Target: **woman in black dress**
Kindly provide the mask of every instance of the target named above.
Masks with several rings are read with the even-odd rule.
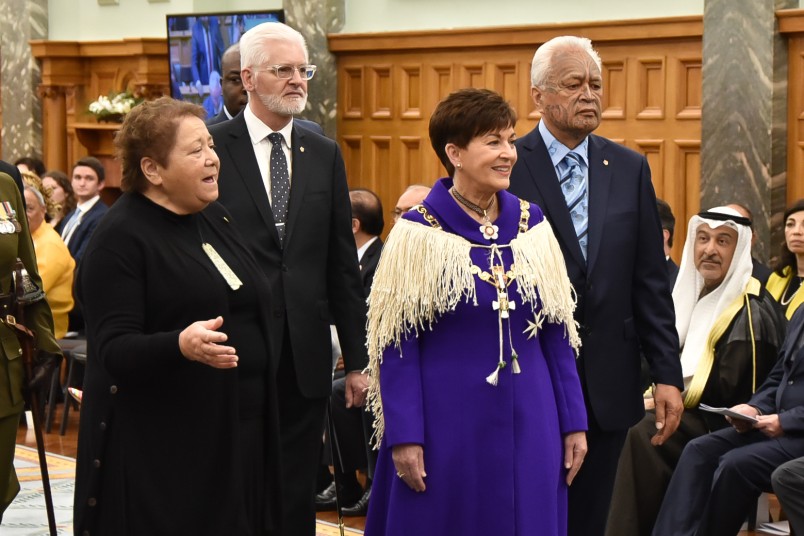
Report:
[[[277,531],[277,426],[274,375],[277,363],[269,347],[269,292],[259,269],[232,225],[232,218],[216,200],[219,161],[203,121],[203,107],[163,98],[137,106],[126,118],[115,141],[123,169],[122,196],[103,219],[92,237],[78,273],[77,291],[87,322],[88,361],[81,414],[75,504],[75,534],[124,535],[244,535],[271,534]]]

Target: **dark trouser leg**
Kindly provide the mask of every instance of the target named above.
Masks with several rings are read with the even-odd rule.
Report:
[[[720,458],[736,446],[735,442],[740,440],[736,431],[730,428],[703,436],[690,442],[684,450],[672,478],[656,521],[653,534],[657,536],[692,536],[697,533],[708,499]],[[737,529],[732,535],[737,534]]]
[[[783,510],[789,521],[793,533],[797,536],[804,536],[804,457],[784,463],[772,473],[772,484],[774,492],[778,497]]]
[[[590,411],[589,416],[589,430],[587,434],[588,452],[581,469],[569,489],[568,536],[604,536],[606,523],[618,461],[628,430],[604,431],[599,428]]]
[[[16,413],[0,419],[0,520],[2,520],[3,513],[13,501],[20,489],[13,463],[15,452],[16,433],[20,422],[21,413]]]
[[[357,470],[366,468],[366,459],[363,438],[361,408],[346,408],[345,391],[345,377],[334,381],[331,399],[331,408],[337,444],[340,456],[335,453],[333,465],[338,473],[338,481],[341,485],[341,506],[349,506],[358,500],[363,491],[355,476]]]
[[[315,536],[315,508],[316,478],[319,465],[322,434],[322,426],[325,416],[327,397],[310,399],[303,396],[299,391],[291,353],[283,349],[277,380],[279,396],[282,503],[282,534],[289,536]]]
[[[769,438],[757,431],[745,434],[730,434],[737,437],[731,440],[734,448],[722,456],[714,476],[714,480],[707,505],[702,517],[698,535],[715,536],[732,536],[738,532],[749,510],[755,508],[756,500],[762,491],[771,491],[771,474],[778,466],[796,456],[804,454],[804,446],[800,438],[794,438],[783,436],[779,438]]]
[[[701,419],[695,410],[687,410],[682,416],[682,420],[676,432],[661,446],[653,446],[650,442],[656,432],[655,423],[655,413],[650,412],[636,425],[629,430],[619,462],[608,519],[606,532],[607,536],[649,536],[653,529],[654,522],[661,506],[666,490],[685,445],[691,440],[708,432],[705,422]]]

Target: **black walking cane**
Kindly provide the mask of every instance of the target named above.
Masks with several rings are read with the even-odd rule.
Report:
[[[25,325],[26,291],[23,276],[24,266],[21,260],[17,259],[14,265],[13,273],[15,286],[16,318],[7,318],[7,321],[12,320],[16,331],[22,350],[22,356],[26,379],[26,384],[34,378],[34,335]],[[23,390],[25,399],[31,409],[40,468],[42,478],[50,536],[57,536],[57,530],[45,450],[40,417],[40,407],[39,400],[34,390],[28,385]]]
[[[327,416],[327,429],[330,440],[330,447],[333,464],[340,463],[340,467],[343,468],[343,464],[340,450],[335,432],[331,409],[331,396],[327,402],[327,406],[326,410]],[[338,466],[334,466],[334,473],[336,510],[338,518],[338,527],[340,532],[340,536],[345,536],[344,522],[343,520],[342,507],[340,501],[339,491]]]

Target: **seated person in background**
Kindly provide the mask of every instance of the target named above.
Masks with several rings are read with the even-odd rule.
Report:
[[[45,173],[41,178],[44,187],[50,190],[49,198],[57,205],[57,210],[52,214],[47,214],[46,219],[56,230],[65,215],[73,211],[76,207],[76,201],[70,180],[64,172],[56,170],[52,170]]]
[[[223,103],[221,81],[221,75],[216,71],[212,71],[209,76],[209,95],[203,100],[203,106],[208,118],[212,118],[218,115],[221,111],[223,107]]]
[[[68,326],[68,313],[72,310],[74,303],[72,291],[75,262],[61,238],[51,225],[44,220],[49,206],[53,209],[53,204],[43,195],[46,190],[39,181],[38,185],[26,177],[26,184],[24,193],[26,201],[26,212],[36,255],[37,264],[47,302],[51,308],[54,324],[54,333],[56,340],[65,337]]]
[[[105,171],[101,162],[96,158],[89,156],[77,161],[73,168],[71,182],[77,203],[76,209],[65,216],[56,229],[69,250],[76,263],[76,267],[80,267],[82,255],[94,231],[102,217],[106,214],[108,208],[100,198],[99,194],[104,186]],[[69,315],[69,334],[83,334],[84,328],[84,320],[78,302]]]
[[[240,50],[239,43],[235,43],[226,50],[221,61],[221,85],[223,100],[223,105],[219,113],[214,116],[209,116],[206,122],[207,126],[219,123],[233,118],[245,107],[248,101],[248,96],[243,86],[241,77],[240,58]]]
[[[14,164],[18,168],[21,173],[27,171],[34,173],[39,177],[42,177],[46,171],[45,163],[39,158],[29,156],[20,158],[15,161]]]
[[[341,457],[335,456],[333,460],[337,480],[316,497],[316,510],[323,511],[336,509],[335,492],[336,482],[341,486],[338,491],[344,516],[366,516],[371,490],[371,482],[376,457],[369,443],[372,432],[373,414],[356,407],[347,407],[345,392],[345,377],[334,380],[330,401],[333,421]],[[352,228],[355,240],[365,296],[368,297],[382,249],[383,243],[380,237],[384,228],[383,208],[380,199],[375,193],[365,189],[352,189],[350,193],[352,215]],[[366,470],[367,477],[365,491],[356,478],[357,470]]]
[[[108,211],[108,207],[104,204],[99,195],[104,186],[105,171],[101,162],[96,158],[88,156],[77,161],[73,168],[71,185],[77,201],[77,208],[67,215],[57,229],[74,259],[79,263],[84,250],[95,228],[103,215]]]
[[[656,430],[654,412],[648,412],[642,421],[629,430],[619,463],[606,534],[613,536],[645,535],[650,533],[668,483],[683,448],[691,440],[728,425],[721,417],[696,410],[700,402],[719,407],[729,407],[747,400],[773,367],[784,336],[785,320],[775,301],[752,275],[752,263],[750,253],[751,231],[748,220],[731,208],[718,207],[691,217],[679,273],[673,292],[677,328],[681,345],[681,358],[685,387],[685,410],[676,433],[660,446],[651,445],[651,439]],[[651,399],[646,399],[646,408],[650,409]]]
[[[430,192],[431,188],[428,186],[418,184],[414,184],[407,187],[398,200],[394,210],[394,223],[396,223],[402,215],[413,207],[422,203]]]
[[[790,319],[794,313],[804,301],[804,290],[802,290],[802,279],[804,279],[804,198],[794,203],[784,214],[784,227],[785,239],[781,246],[781,251],[777,262],[767,284],[768,291],[778,300],[784,309],[786,317]]]
[[[804,456],[783,464],[774,471],[771,478],[773,490],[777,496],[784,512],[788,519],[793,535],[804,535]]]
[[[752,234],[751,243],[752,248],[756,244],[758,237],[755,229],[753,225],[754,220],[752,211],[747,208],[746,206],[739,203],[733,203],[726,205],[726,206],[735,210],[742,216],[748,219]],[[755,257],[752,256],[752,261],[753,265],[752,276],[760,282],[764,287],[767,283],[768,279],[771,274],[771,269]]]
[[[675,219],[670,206],[666,201],[657,198],[657,209],[661,222],[663,233],[664,251],[667,265],[669,282],[671,291],[675,283],[678,273],[679,268],[670,256],[673,245],[675,223]]]
[[[731,408],[736,412],[757,418],[757,422],[727,417],[732,426],[694,440],[686,446],[668,488],[653,534],[657,536],[733,536],[738,533],[747,513],[755,503],[760,493],[772,491],[771,475],[780,464],[804,455],[804,310],[799,309],[791,320],[779,360],[766,380],[747,404],[740,404]]]

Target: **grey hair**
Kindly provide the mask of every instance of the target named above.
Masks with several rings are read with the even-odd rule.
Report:
[[[552,59],[555,53],[560,50],[573,48],[585,51],[595,62],[602,73],[602,63],[599,55],[592,46],[591,40],[585,37],[569,36],[560,36],[552,39],[544,43],[537,49],[532,60],[531,75],[531,87],[543,88],[547,83],[551,74],[551,69]]]
[[[296,30],[280,22],[265,22],[254,27],[243,34],[240,39],[241,69],[265,65],[269,60],[270,47],[268,42],[272,40],[279,40],[297,42],[303,49],[305,57],[305,62],[309,62],[309,54],[304,37]]]
[[[27,185],[25,185],[24,189],[25,191],[29,191],[33,193],[37,199],[40,205],[40,207],[46,207],[47,206],[43,196],[41,192],[35,188],[31,186]]]
[[[221,75],[215,70],[214,70],[210,72],[209,77],[209,86],[211,87],[215,87],[220,88],[221,86]]]

